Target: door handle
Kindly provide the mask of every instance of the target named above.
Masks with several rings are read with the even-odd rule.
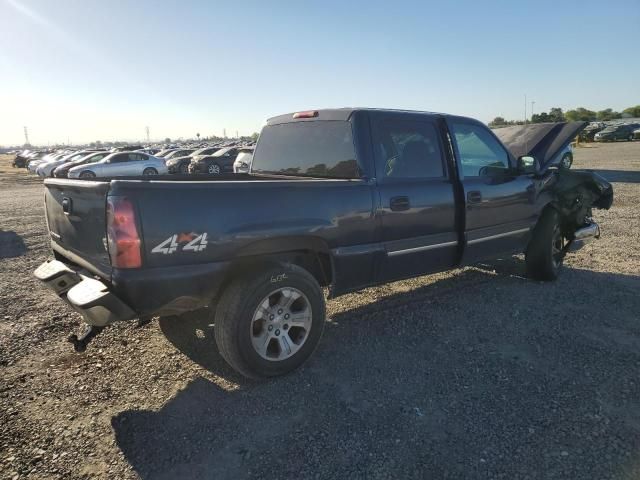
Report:
[[[393,211],[404,211],[410,209],[410,204],[408,196],[400,196],[398,197],[392,197],[390,201],[390,209]]]
[[[480,191],[469,191],[467,194],[467,199],[468,203],[480,203],[482,200],[482,195]]]
[[[64,197],[62,201],[62,206],[63,212],[66,216],[67,215],[71,214],[72,210],[72,202],[71,198],[65,197]]]

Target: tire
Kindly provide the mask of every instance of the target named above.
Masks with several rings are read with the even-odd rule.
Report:
[[[630,136],[629,134],[628,141],[633,141],[634,139],[633,134],[631,134]]]
[[[188,174],[188,164],[184,163],[179,166],[179,173],[182,174]]]
[[[96,178],[96,174],[94,172],[90,171],[84,171],[80,173],[79,178],[89,179],[94,178]]]
[[[562,157],[561,162],[561,168],[566,169],[570,169],[572,165],[573,159],[573,158],[572,154],[568,153],[567,153]]]
[[[158,173],[156,169],[151,167],[150,167],[143,169],[143,175],[157,175]]]
[[[207,170],[209,174],[216,175],[220,175],[221,173],[221,171],[220,166],[216,163],[212,163],[214,164],[209,165]]]
[[[558,212],[552,208],[547,208],[543,213],[538,223],[534,229],[532,238],[527,248],[525,255],[525,260],[527,272],[530,277],[536,280],[545,281],[551,281],[556,279],[563,262],[563,254],[560,252],[564,245],[564,240],[561,233]]]
[[[297,368],[309,358],[319,343],[325,324],[325,302],[322,290],[313,276],[305,270],[295,265],[287,264],[274,264],[236,278],[220,297],[216,308],[214,326],[215,339],[221,355],[229,365],[241,374],[250,378],[270,377],[285,374]],[[296,314],[299,318],[298,322],[301,326],[287,325]],[[289,353],[281,345],[289,345]],[[302,323],[308,315],[308,323]]]

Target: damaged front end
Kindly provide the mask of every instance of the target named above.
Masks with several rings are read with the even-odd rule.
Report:
[[[561,169],[554,172],[556,179],[551,188],[554,198],[553,206],[557,209],[560,214],[562,235],[567,241],[564,247],[564,252],[578,250],[587,242],[600,236],[600,227],[592,218],[592,208],[609,210],[613,202],[613,188],[611,184],[595,172],[582,170],[569,170]]]
[[[600,237],[600,227],[592,220],[592,208],[609,209],[613,201],[613,189],[611,184],[595,172],[586,170],[574,170],[564,167],[560,158],[564,150],[579,134],[586,126],[588,122],[559,122],[509,126],[494,130],[496,135],[510,151],[514,157],[529,156],[533,157],[538,161],[541,190],[550,192],[552,199],[552,205],[560,214],[562,236],[566,239],[563,251],[576,250],[589,240]]]

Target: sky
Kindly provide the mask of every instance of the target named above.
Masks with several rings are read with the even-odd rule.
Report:
[[[471,116],[487,122],[498,115],[510,119],[524,118],[525,94],[537,113],[553,107],[621,110],[640,102],[640,0],[599,1],[531,1],[323,0],[219,1],[111,0],[0,0],[0,145],[24,144],[23,127],[27,125],[31,144],[125,140],[144,140],[149,126],[151,140],[214,135],[248,135],[260,129],[267,118],[283,113],[319,108],[356,106],[424,110]]]

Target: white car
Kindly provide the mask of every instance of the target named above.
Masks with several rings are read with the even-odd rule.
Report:
[[[238,154],[233,164],[233,173],[249,173],[252,162],[254,147],[245,147],[240,149]]]
[[[73,162],[82,158],[90,154],[96,152],[93,150],[83,150],[71,154],[60,157],[60,158],[42,163],[37,167],[36,172],[40,177],[44,177],[53,176],[53,171],[59,166],[65,163],[69,162]]]
[[[68,178],[78,178],[89,179],[99,177],[108,177],[129,176],[150,175],[167,174],[168,170],[164,160],[141,152],[117,152],[109,155],[98,162],[85,164],[71,168],[68,173]]]

